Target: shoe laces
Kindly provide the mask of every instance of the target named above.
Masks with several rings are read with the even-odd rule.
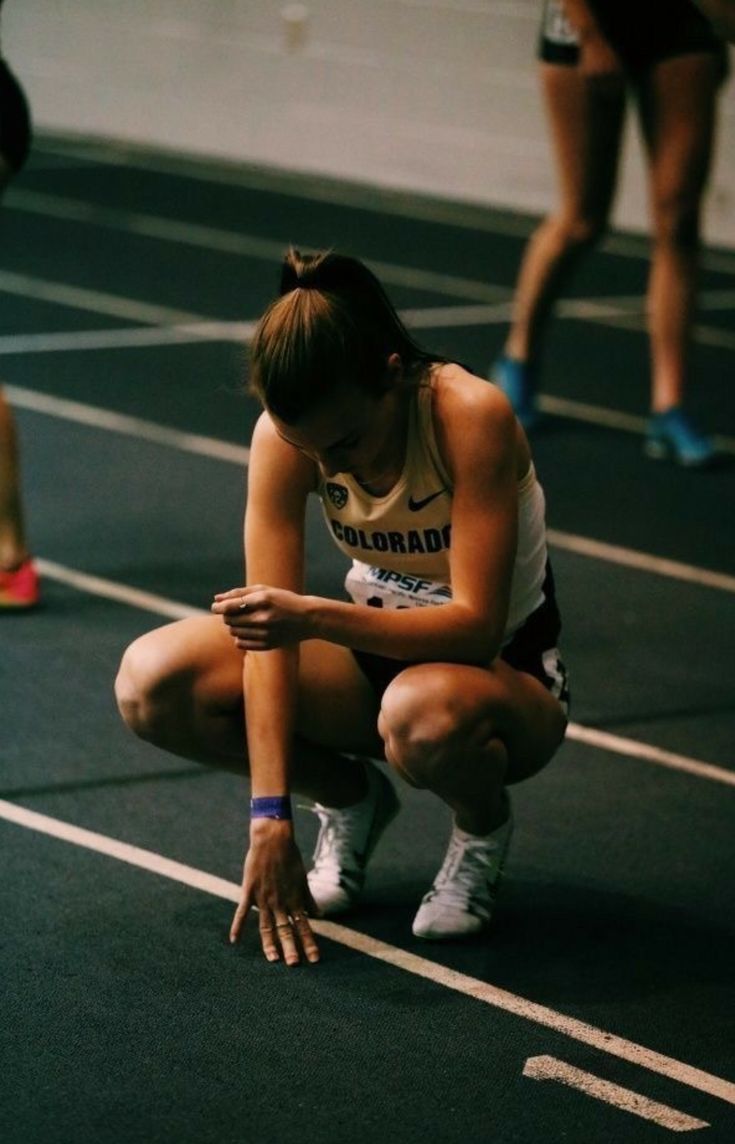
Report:
[[[345,867],[355,866],[354,830],[356,816],[351,813],[352,808],[338,809],[326,809],[317,804],[311,808],[317,815],[321,825],[313,857],[313,867],[311,873],[316,876],[326,873],[337,874],[344,872]]]
[[[444,862],[427,897],[428,899],[439,897],[444,901],[465,910],[470,903],[487,904],[492,900],[493,883],[498,880],[504,849],[499,840],[465,839],[455,830],[452,834]]]

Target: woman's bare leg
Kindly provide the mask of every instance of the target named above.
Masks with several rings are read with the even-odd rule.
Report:
[[[497,827],[505,816],[503,786],[526,779],[546,765],[563,739],[567,722],[560,704],[536,679],[497,660],[490,670],[462,665],[426,664],[406,669],[385,691],[378,725],[385,742],[386,758],[409,783],[433,791],[454,810],[457,826],[473,835],[486,835]]]
[[[530,240],[525,252],[516,288],[513,322],[505,345],[505,353],[517,361],[537,360],[546,320],[567,276],[580,256],[604,231],[614,194],[625,103],[624,83],[596,87],[578,73],[576,68],[544,63],[540,69],[560,195],[559,208],[541,224]]]
[[[11,570],[16,568],[29,557],[24,530],[20,491],[18,450],[16,429],[11,410],[0,386],[0,569]]]
[[[125,651],[116,683],[116,695],[123,719],[138,736],[170,752],[206,764],[242,771],[247,768],[242,674],[243,653],[238,651],[220,618],[205,616],[179,621],[142,636]],[[376,730],[378,704],[372,690],[349,651],[318,641],[307,641],[300,648],[300,692],[293,780],[294,790],[328,806],[347,806],[361,799],[365,789],[364,769],[344,758],[341,753],[382,757],[382,742]]]
[[[682,404],[686,388],[688,352],[696,298],[699,255],[701,202],[711,167],[715,129],[719,63],[715,55],[702,53],[665,60],[654,68],[639,91],[639,114],[650,163],[650,189],[654,242],[648,293],[648,312],[652,361],[651,406],[656,413]]]

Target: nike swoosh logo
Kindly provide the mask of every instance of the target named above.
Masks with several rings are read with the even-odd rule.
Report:
[[[445,493],[446,493],[447,489],[441,489],[438,491],[433,493],[426,497],[416,501],[411,495],[409,498],[408,505],[409,511],[416,512],[421,510],[434,500]]]

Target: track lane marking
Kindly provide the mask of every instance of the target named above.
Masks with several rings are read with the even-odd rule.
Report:
[[[248,465],[250,454],[249,448],[222,440],[178,430],[139,418],[32,390],[6,385],[4,389],[9,401],[17,407],[92,427],[114,432],[186,452],[209,457],[217,460],[244,466]]]
[[[63,282],[0,270],[0,292],[60,305],[89,312],[98,313],[128,321],[141,322],[156,325],[198,322],[204,320],[203,315],[166,306],[137,300],[122,296],[76,286]]]
[[[578,320],[628,331],[647,333],[647,323],[644,312],[645,298],[635,299],[636,305],[632,306],[633,298],[614,296],[610,298],[567,298],[558,303],[555,314],[559,320]],[[410,328],[421,330],[493,325],[510,323],[513,311],[513,302],[507,302],[407,309],[400,312],[405,324]],[[735,349],[735,335],[726,330],[697,323],[691,331],[692,341],[718,348]],[[708,305],[706,296],[698,308],[702,314],[710,310],[735,309],[735,300],[724,303],[722,296],[725,292],[715,292],[712,306]]]
[[[275,240],[161,216],[103,206],[94,202],[23,189],[12,189],[4,199],[10,209],[119,231],[186,246],[280,264],[291,242],[287,240]],[[509,288],[449,274],[367,258],[363,261],[388,285],[404,286],[451,297],[491,302],[509,298],[512,292]]]
[[[675,753],[643,742],[572,722],[567,725],[567,738],[574,741],[605,751],[641,760],[670,769],[735,787],[735,772],[712,764]]]
[[[371,185],[302,172],[268,170],[242,162],[193,155],[169,150],[164,152],[147,145],[99,138],[92,142],[87,138],[52,133],[38,140],[38,150],[54,155],[80,159],[87,163],[131,167],[216,185],[232,185],[251,190],[266,190],[298,198],[367,210],[374,214],[391,215],[493,234],[529,238],[539,224],[539,213],[529,211],[519,214],[511,210],[437,197],[429,194]],[[645,235],[619,232],[606,235],[598,247],[601,251],[644,262],[650,261],[650,239]],[[702,259],[704,268],[735,275],[735,256],[724,251],[704,248]]]
[[[280,264],[289,243],[160,216],[103,206],[95,202],[24,189],[13,189],[6,197],[8,205],[16,210],[171,242]],[[511,302],[513,289],[475,279],[366,258],[365,263],[387,284],[412,288],[478,302]],[[573,317],[623,328],[646,328],[645,317],[627,313],[631,299],[623,297],[623,311],[614,300],[566,299],[561,301],[558,308],[560,316]],[[699,325],[692,330],[692,339],[709,345],[735,348],[735,337],[726,331]],[[722,308],[724,291],[716,291],[716,308]]]
[[[669,1106],[650,1099],[634,1091],[609,1082],[595,1075],[572,1066],[551,1056],[545,1055],[527,1059],[522,1076],[541,1081],[551,1080],[576,1089],[587,1095],[657,1124],[674,1132],[684,1132],[710,1127],[709,1123],[695,1118]]]
[[[221,440],[175,430],[156,423],[14,385],[5,385],[4,389],[11,403],[21,408],[59,418],[144,439],[167,446],[242,465],[248,465],[250,448]],[[735,576],[687,564],[636,550],[549,528],[546,536],[552,546],[595,559],[731,593],[735,593]]]
[[[0,356],[54,352],[76,352],[90,350],[147,347],[203,341],[224,341],[244,345],[250,342],[257,325],[256,321],[225,321],[203,319],[172,324],[102,330],[58,331],[0,336]],[[644,435],[648,426],[646,417],[544,393],[538,396],[538,406],[543,413],[638,435]],[[430,311],[399,310],[399,315],[409,328],[421,328],[427,314],[440,316],[439,325],[467,324],[453,321],[452,311],[467,309],[462,307],[448,307]],[[713,441],[718,451],[735,455],[735,437],[714,434]],[[122,311],[127,309],[127,299],[107,295],[113,302],[109,304],[103,300],[98,308],[100,312],[116,309]],[[470,307],[474,311],[508,313],[508,307],[504,304],[498,307]],[[58,291],[50,290],[59,304],[66,304],[63,285]],[[87,311],[95,308],[79,301],[74,290],[69,304],[79,303]],[[125,315],[131,317],[136,304],[131,301],[130,312]],[[425,327],[437,325],[433,318]],[[3,287],[0,271],[0,292]]]
[[[553,546],[583,556],[690,583],[735,594],[735,576],[710,570],[616,545],[584,537],[549,527],[546,540]]]
[[[256,322],[221,322],[201,321],[194,323],[92,330],[64,331],[0,336],[0,356],[27,354],[94,351],[102,349],[115,349],[151,347],[173,344],[182,344],[200,341],[230,341],[243,344],[251,339],[256,326]]]
[[[318,935],[456,992],[552,1030],[592,1047],[735,1105],[735,1083],[704,1071],[497,987],[335,923],[313,918],[312,926]],[[239,901],[240,885],[150,851],[0,799],[0,817],[11,823],[116,859],[231,902]]]
[[[159,595],[145,591],[105,578],[82,572],[40,557],[34,557],[34,561],[42,577],[50,579],[80,591],[171,619],[182,619],[209,613],[203,609],[173,601]]]

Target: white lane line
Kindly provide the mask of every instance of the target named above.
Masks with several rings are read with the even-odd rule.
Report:
[[[106,349],[149,347],[174,344],[185,344],[198,341],[224,341],[245,342],[251,338],[256,324],[245,322],[200,322],[178,325],[133,327],[111,329],[70,331],[0,336],[0,356],[26,354],[92,351]]]
[[[13,209],[115,230],[202,249],[240,256],[271,263],[280,263],[290,244],[289,240],[275,240],[159,216],[104,207],[95,203],[28,190],[15,189],[6,196],[6,203]],[[489,302],[509,297],[510,289],[457,276],[365,258],[366,263],[388,285],[409,287],[439,294]]]
[[[605,751],[643,760],[663,767],[735,787],[735,772],[645,743],[572,722],[568,725],[566,734],[569,739]]]
[[[411,329],[424,330],[505,324],[512,320],[513,302],[502,302],[492,305],[476,305],[418,308],[400,312],[405,324]],[[630,311],[627,307],[612,300],[608,303],[601,300],[570,299],[557,304],[556,315],[559,319],[581,320],[628,331],[648,332],[645,316]],[[735,335],[719,328],[696,324],[692,330],[692,341],[719,348],[735,349]]]
[[[405,308],[400,311],[400,315],[406,327],[417,330],[461,327],[477,325],[502,324],[509,322],[512,312],[512,301],[489,304],[454,305],[439,307]]]
[[[103,314],[129,321],[158,325],[206,321],[206,316],[200,314],[142,301],[46,279],[0,270],[0,292],[26,297],[85,311]]]
[[[735,787],[735,773],[709,763],[677,754],[651,745],[572,722],[567,726],[568,739],[605,751],[642,760],[656,765],[690,774],[696,777]],[[39,557],[35,560],[42,575],[76,589],[174,619],[197,615],[209,614],[206,609],[193,607],[104,578],[87,574]]]
[[[551,1056],[529,1057],[522,1072],[524,1076],[541,1081],[551,1080],[579,1090],[587,1095],[657,1124],[674,1132],[684,1132],[710,1127],[709,1123],[695,1118],[671,1107],[647,1098],[636,1092],[612,1083]]]
[[[244,465],[248,464],[250,452],[245,446],[175,430],[151,422],[20,387],[5,385],[5,391],[9,400],[19,408],[137,437],[182,450],[209,456],[219,460]],[[731,593],[735,592],[735,577],[721,573],[550,528],[546,531],[549,543],[553,546],[576,554]]]
[[[207,610],[190,606],[114,581],[82,572],[43,558],[35,558],[35,562],[41,575],[80,591],[128,605],[135,608],[173,619],[180,619],[205,614]]]
[[[553,546],[576,554],[686,582],[731,593],[735,592],[735,576],[717,572],[680,562],[580,536],[551,528],[547,532],[547,539]]]
[[[401,315],[406,325],[418,329],[445,328],[507,323],[512,316],[513,304],[512,299],[494,304],[475,304],[414,308],[401,311]],[[582,299],[566,299],[558,303],[555,311],[556,317],[598,321],[637,318],[637,311],[642,310],[644,298],[615,297],[608,298]]]
[[[735,1083],[701,1070],[494,986],[332,922],[314,919],[313,928],[317,934],[369,956],[477,1000],[548,1028],[588,1045],[735,1105]],[[0,817],[9,822],[106,855],[232,902],[239,901],[240,885],[166,858],[158,854],[39,813],[5,800],[0,800]]]
[[[139,327],[119,327],[111,329],[77,330],[5,335],[0,336],[0,355],[27,353],[58,352],[106,348],[123,348],[129,346],[143,346],[200,340],[209,340],[247,342],[251,339],[257,325],[257,321],[202,321]],[[481,311],[487,314],[494,312],[494,307],[479,306],[475,307],[450,307],[425,310],[402,310],[398,313],[406,325],[413,328],[465,325],[463,314],[466,310]],[[497,308],[507,314],[510,308],[504,304]],[[454,311],[460,311],[458,320]]]
[[[511,211],[449,199],[439,199],[419,193],[366,185],[303,172],[274,171],[221,160],[208,161],[182,153],[159,153],[142,145],[126,144],[122,146],[103,140],[95,142],[46,137],[39,142],[43,150],[51,154],[80,158],[87,162],[138,168],[212,184],[240,186],[249,189],[272,191],[294,197],[367,210],[382,215],[390,215],[454,226],[475,231],[528,238],[538,224],[537,212],[518,215]],[[648,261],[650,257],[650,242],[647,236],[621,233],[607,235],[599,248],[605,252],[640,261]],[[735,275],[735,256],[719,251],[704,249],[702,258],[704,267]]]
[[[28,190],[13,189],[7,197],[8,204],[15,209],[141,235],[166,241],[272,262],[280,262],[289,243],[157,216],[102,206],[96,203]],[[481,302],[511,301],[513,294],[511,289],[486,282],[387,262],[367,259],[367,264],[389,285],[409,287]],[[612,299],[562,300],[557,308],[559,316],[580,318],[623,328],[638,328],[645,325],[645,318],[628,312],[631,304],[642,310],[641,301],[624,297],[619,301]],[[695,326],[693,339],[711,345],[735,349],[735,336],[715,328]],[[716,291],[714,308],[730,308],[727,291]],[[449,317],[445,307],[445,314],[439,324],[467,324]],[[425,328],[431,324],[428,314],[414,320]],[[507,315],[490,320],[507,321]],[[706,292],[701,306],[707,307]]]
[[[210,437],[177,430],[135,417],[11,385],[5,385],[4,390],[12,405],[35,412],[148,441],[179,450],[243,466],[249,464],[250,448]]]
[[[81,828],[70,823],[35,812],[17,804],[0,799],[0,818],[20,826],[104,855],[233,902],[239,901],[240,887],[236,884],[170,859],[154,852],[137,847],[111,837]]]
[[[587,403],[548,394],[539,394],[538,405],[542,412],[585,422],[639,435],[645,434],[647,419],[643,416],[597,406]]]
[[[643,436],[647,426],[647,417],[623,412],[549,394],[539,394],[538,405],[542,412],[568,419]],[[722,453],[735,454],[735,437],[723,435],[714,435],[712,439],[718,451]]]

